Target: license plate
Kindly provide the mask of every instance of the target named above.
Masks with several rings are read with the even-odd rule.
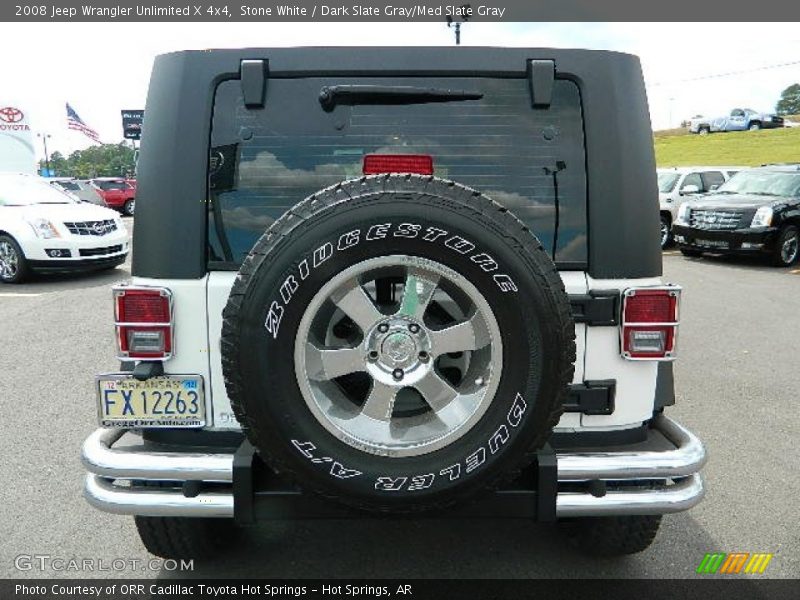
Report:
[[[711,240],[696,240],[695,244],[706,247],[719,248],[729,248],[729,243],[725,241]]]
[[[111,427],[142,428],[165,427],[201,427],[205,425],[205,403],[202,377],[195,375],[174,375],[154,377],[143,381],[136,380],[128,374],[110,374],[98,376],[97,382],[100,425]]]

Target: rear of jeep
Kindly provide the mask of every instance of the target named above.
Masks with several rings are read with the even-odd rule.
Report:
[[[694,435],[662,413],[674,400],[671,361],[676,358],[681,288],[662,281],[654,160],[645,94],[638,59],[617,53],[544,49],[446,48],[305,48],[185,52],[158,57],[151,81],[141,156],[132,281],[113,290],[116,337],[122,369],[96,378],[100,427],[83,444],[87,500],[101,510],[132,516],[149,551],[171,557],[220,553],[243,526],[267,518],[419,514],[512,517],[564,522],[583,549],[605,554],[637,553],[651,544],[662,514],[688,509],[701,500],[704,447]]]

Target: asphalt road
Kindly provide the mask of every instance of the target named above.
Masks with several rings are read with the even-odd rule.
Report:
[[[800,272],[781,271],[750,260],[686,259],[675,253],[665,255],[665,278],[685,286],[679,356],[676,366],[677,404],[668,413],[695,431],[707,444],[711,458],[704,472],[708,491],[705,501],[689,512],[665,517],[660,534],[650,550],[625,559],[591,559],[574,552],[554,526],[503,520],[306,521],[270,523],[250,530],[236,550],[211,562],[195,561],[193,576],[362,578],[385,577],[508,577],[692,577],[705,552],[774,552],[766,577],[800,576],[800,473],[797,346],[800,339]],[[100,559],[148,559],[130,518],[103,514],[89,507],[80,496],[84,472],[78,458],[81,442],[95,427],[94,374],[117,368],[112,339],[110,285],[129,276],[129,264],[114,271],[85,276],[49,277],[18,286],[0,286],[0,457],[0,577],[55,576],[176,576],[167,570],[93,573],[16,570],[15,557],[22,555]]]

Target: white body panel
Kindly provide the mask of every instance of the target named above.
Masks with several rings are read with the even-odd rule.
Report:
[[[652,418],[653,414],[658,361],[634,361],[623,359],[620,350],[620,331],[618,326],[594,326],[586,328],[586,349],[584,355],[584,380],[616,380],[615,406],[612,415],[581,415],[581,428],[594,430],[611,429],[621,429],[635,427]],[[663,286],[662,278],[622,279],[595,279],[587,277],[589,290],[623,290],[633,287]]]
[[[129,248],[128,233],[118,213],[107,208],[87,203],[66,203],[60,204],[50,203],[16,206],[12,205],[15,199],[0,189],[0,231],[8,234],[16,240],[28,260],[43,261],[56,260],[62,264],[68,261],[90,261],[94,259],[103,259],[127,254]],[[113,221],[117,229],[101,235],[81,235],[70,232],[65,223],[82,223],[99,221]],[[43,219],[50,223],[57,235],[47,238],[39,237],[31,224]],[[43,186],[46,194],[56,193],[46,181],[36,176],[16,175],[5,175],[4,178],[25,178],[35,185]],[[119,251],[85,257],[79,251],[111,247],[120,246]],[[72,256],[52,258],[46,254],[46,249],[70,250]]]
[[[164,364],[166,372],[177,374],[198,374],[204,377],[207,402],[207,428],[215,430],[236,430],[241,429],[231,409],[223,378],[219,343],[222,326],[222,313],[237,273],[216,271],[199,280],[170,280],[134,278],[133,284],[168,287],[173,292],[175,311],[175,356]],[[618,327],[587,327],[583,324],[576,324],[576,342],[577,356],[573,384],[588,380],[616,379],[615,411],[610,415],[582,415],[578,413],[564,413],[557,427],[559,431],[622,429],[638,426],[652,417],[658,363],[654,361],[628,361],[620,355]],[[663,285],[660,278],[595,280],[580,272],[562,272],[561,276],[568,294],[584,294],[591,290],[623,290],[630,287]]]
[[[51,260],[45,249],[71,250],[71,258],[60,257],[56,259],[61,263],[69,260],[84,261],[107,258],[126,254],[129,249],[128,232],[118,213],[109,209],[88,204],[76,204],[74,205],[38,205],[27,207],[0,207],[0,231],[8,232],[18,243],[27,259],[41,261]],[[77,235],[70,232],[64,222],[91,222],[113,220],[116,224],[116,230],[103,235]],[[58,232],[59,237],[44,239],[36,236],[28,221],[40,218],[49,220]],[[79,251],[119,246],[120,251],[91,257],[82,257]]]

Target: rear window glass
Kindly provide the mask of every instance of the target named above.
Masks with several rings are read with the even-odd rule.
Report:
[[[319,189],[362,175],[362,158],[368,154],[424,154],[432,156],[435,175],[478,189],[522,218],[548,249],[556,245],[555,259],[564,268],[584,268],[587,254],[585,157],[580,96],[575,83],[557,79],[550,109],[532,109],[527,79],[463,78],[321,78],[269,79],[265,108],[251,110],[244,107],[239,80],[219,84],[215,98],[209,171],[209,265],[239,265],[263,232],[287,210]],[[318,102],[321,87],[347,85],[415,86],[483,93],[482,99],[391,105],[362,104],[340,105],[327,113]],[[556,235],[556,182],[558,190],[558,230]]]
[[[128,184],[124,182],[120,181],[100,181],[94,183],[101,189],[105,191],[112,190],[125,190],[129,188]]]

